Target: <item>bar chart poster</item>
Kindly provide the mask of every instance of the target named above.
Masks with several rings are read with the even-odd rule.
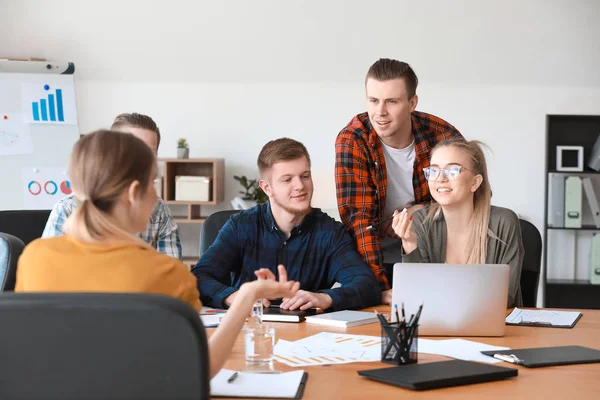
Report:
[[[26,122],[31,123],[77,125],[74,86],[70,85],[38,84],[27,83],[22,85],[23,103],[24,114],[26,115]]]

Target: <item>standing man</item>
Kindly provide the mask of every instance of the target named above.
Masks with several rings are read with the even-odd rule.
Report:
[[[342,221],[354,239],[359,253],[372,269],[382,289],[382,303],[390,304],[393,264],[401,261],[401,243],[391,228],[391,221],[371,228],[372,224],[377,224],[391,217],[395,211],[407,208],[410,214],[428,203],[431,199],[423,168],[429,165],[430,151],[441,140],[457,136],[462,137],[459,131],[441,118],[415,110],[418,103],[416,92],[418,81],[416,74],[407,63],[391,59],[380,59],[371,66],[367,74],[365,83],[367,106],[367,111],[354,117],[338,135],[336,141],[336,156],[335,175],[338,209]]]

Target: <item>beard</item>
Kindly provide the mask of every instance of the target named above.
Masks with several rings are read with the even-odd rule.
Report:
[[[291,207],[289,205],[285,205],[280,202],[276,197],[271,198],[278,207],[295,216],[300,217],[304,216],[310,213],[311,209],[311,201],[309,201],[307,206],[302,208],[303,209]]]

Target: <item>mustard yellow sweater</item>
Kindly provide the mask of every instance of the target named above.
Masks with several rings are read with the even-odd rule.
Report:
[[[176,297],[189,304],[197,310],[201,308],[196,279],[184,264],[178,260],[138,244],[86,244],[68,235],[58,237],[39,239],[32,242],[25,248],[18,262],[17,279],[15,291],[30,292],[130,292],[162,294]]]

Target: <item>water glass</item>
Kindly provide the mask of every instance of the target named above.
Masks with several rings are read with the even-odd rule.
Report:
[[[245,344],[245,357],[247,366],[257,366],[272,367],[273,363],[273,357],[275,341],[275,329],[269,325],[263,324],[256,325],[248,325],[244,328]]]

